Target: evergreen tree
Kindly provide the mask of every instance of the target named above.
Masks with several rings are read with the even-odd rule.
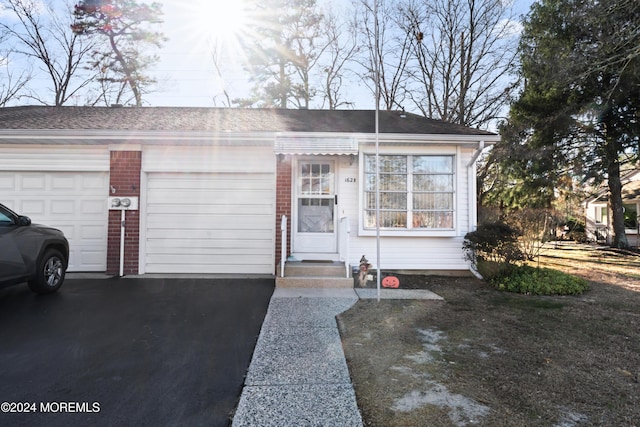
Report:
[[[292,105],[299,108],[308,108],[315,91],[311,84],[311,70],[317,62],[321,52],[317,45],[320,38],[320,25],[322,17],[316,7],[316,0],[253,0],[250,21],[253,27],[253,34],[243,41],[248,63],[247,67],[254,85],[251,98],[233,100],[238,105],[247,107],[252,106],[286,108]]]
[[[136,106],[141,106],[143,92],[156,81],[145,72],[158,61],[157,56],[144,54],[142,48],[146,46],[160,47],[164,39],[162,33],[151,30],[149,26],[161,23],[161,5],[157,3],[146,4],[133,0],[84,0],[77,4],[74,11],[75,21],[71,28],[76,34],[93,37],[98,36],[104,43],[101,49],[96,49],[93,53],[92,67],[100,73],[103,82],[120,84],[116,101],[120,101],[124,88],[128,86],[131,92]]]
[[[502,142],[494,156],[498,156],[503,169],[503,175],[521,179],[533,188],[548,188],[541,192],[547,195],[565,173],[599,181],[606,179],[609,187],[614,236],[612,246],[622,248],[629,246],[625,234],[620,173],[623,163],[637,161],[640,138],[640,5],[634,0],[622,0],[615,2],[603,2],[595,0],[543,0],[534,4],[524,23],[524,30],[520,45],[521,71],[525,86],[518,100],[512,105],[509,122],[504,129]]]

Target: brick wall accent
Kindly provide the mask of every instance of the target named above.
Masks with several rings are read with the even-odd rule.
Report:
[[[287,244],[287,254],[291,254],[291,230],[292,208],[292,202],[291,198],[292,190],[292,167],[291,156],[287,156],[282,159],[278,159],[277,163],[276,178],[276,260],[279,264],[282,245],[281,238],[281,232],[280,228],[282,215],[286,215],[288,219],[287,228],[288,241]]]
[[[142,153],[138,151],[111,151],[110,156],[110,196],[131,196],[140,197],[140,186]],[[138,274],[139,250],[139,214],[139,210],[125,212],[125,245],[124,274]],[[107,274],[118,274],[120,265],[120,255],[121,211],[109,210],[107,269]],[[111,188],[115,188],[115,193],[111,193]]]

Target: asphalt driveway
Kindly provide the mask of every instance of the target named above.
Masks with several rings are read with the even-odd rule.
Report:
[[[273,279],[125,279],[67,280],[58,294],[43,296],[32,294],[25,285],[0,290],[0,405],[0,425],[84,426],[89,425],[191,425],[228,426],[230,413],[236,405],[274,286]],[[30,413],[6,413],[7,409]]]

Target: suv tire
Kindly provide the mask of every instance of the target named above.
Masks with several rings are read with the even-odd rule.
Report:
[[[65,278],[66,262],[63,255],[56,249],[48,249],[45,252],[39,263],[36,278],[28,283],[31,290],[36,293],[41,294],[45,294],[54,292],[58,290],[62,284]]]

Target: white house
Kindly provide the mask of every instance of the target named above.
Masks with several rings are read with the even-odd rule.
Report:
[[[600,190],[584,202],[587,238],[592,241],[598,241],[610,243],[613,236],[612,221],[608,205],[608,187],[604,186]],[[625,222],[625,230],[629,244],[633,246],[640,246],[638,213],[640,212],[640,170],[634,170],[621,177],[623,186],[622,193]]]
[[[185,108],[173,107],[133,108],[28,106],[0,108],[0,202],[38,222],[60,227],[71,241],[70,271],[123,272],[127,274],[170,273],[234,273],[274,274],[282,255],[300,260],[346,261],[346,266],[356,265],[363,254],[376,265],[375,190],[375,111]],[[476,227],[476,161],[482,150],[500,139],[493,133],[432,120],[404,112],[381,111],[379,125],[381,254],[380,267],[387,270],[467,271],[469,267],[462,254],[463,236]],[[132,199],[134,209],[123,211],[113,205],[115,197]],[[123,215],[125,238],[121,240]]]

